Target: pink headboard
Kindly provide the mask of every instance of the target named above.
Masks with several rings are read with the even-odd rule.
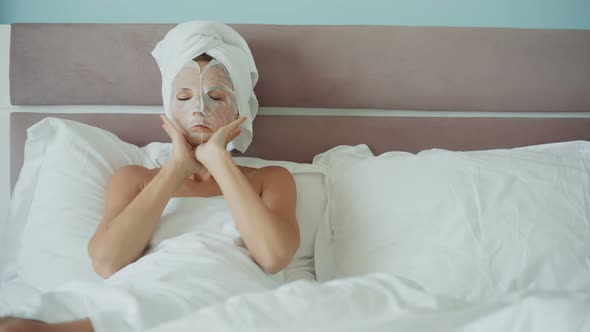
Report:
[[[252,25],[231,25],[249,42],[260,73],[260,81],[255,89],[261,106],[374,109],[541,112],[548,111],[575,112],[590,111],[590,30],[560,30],[452,27],[358,26]],[[10,76],[12,105],[54,105],[77,104],[112,105],[161,105],[160,78],[157,67],[149,52],[173,25],[161,24],[14,24],[11,29]]]
[[[249,42],[260,73],[260,81],[255,90],[262,107],[317,107],[327,115],[260,115],[254,120],[255,138],[246,155],[264,158],[308,162],[318,153],[340,144],[368,144],[375,154],[392,150],[416,152],[434,147],[461,150],[499,148],[590,138],[590,119],[566,117],[537,118],[412,116],[377,116],[367,114],[366,110],[468,111],[505,112],[590,112],[590,30],[567,30],[378,26],[302,26],[249,24],[232,26]],[[160,78],[157,67],[150,54],[154,46],[173,25],[161,24],[13,24],[11,29],[10,74],[11,102],[16,105],[161,105]],[[11,185],[15,182],[21,167],[26,128],[48,115],[77,120],[110,130],[128,142],[140,145],[153,141],[167,141],[160,129],[158,116],[145,114],[79,114],[11,113]],[[360,109],[352,116],[334,116],[335,109]]]

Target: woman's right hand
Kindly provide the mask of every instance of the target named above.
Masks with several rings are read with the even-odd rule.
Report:
[[[165,115],[159,115],[163,122],[162,128],[164,129],[172,141],[173,150],[172,157],[168,162],[171,166],[185,178],[191,176],[204,168],[205,166],[196,159],[195,154],[195,149],[185,138],[182,134]]]

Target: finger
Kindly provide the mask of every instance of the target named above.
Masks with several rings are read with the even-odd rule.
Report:
[[[169,123],[169,121],[165,115],[160,115],[160,119],[161,119],[164,125],[168,125]]]
[[[230,130],[232,131],[238,128],[246,119],[246,117],[244,116],[240,116],[240,117],[232,122],[228,125],[227,125]]]
[[[162,124],[161,126],[162,128],[170,138],[172,138],[165,125],[166,124]]]
[[[174,138],[173,135],[165,124],[162,124],[161,126],[165,132],[171,140],[173,142],[174,142]]]
[[[239,130],[235,131],[234,136],[233,138],[235,139],[237,137],[241,134],[242,130],[241,129],[237,129]]]
[[[233,133],[228,139],[226,143],[226,145],[228,144],[236,138],[241,134],[241,130],[239,129]]]
[[[160,117],[165,125],[166,125],[167,129],[172,132],[178,132],[178,130],[174,124],[164,115],[160,115]]]
[[[176,137],[180,137],[178,136],[181,135],[177,128],[175,126],[165,115],[160,115],[160,117],[164,123],[165,128],[169,136],[173,139]]]

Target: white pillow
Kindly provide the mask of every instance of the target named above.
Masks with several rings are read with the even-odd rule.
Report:
[[[590,205],[590,143],[579,141],[513,149],[461,152],[433,149],[414,154],[403,152],[389,152],[375,157],[366,145],[336,147],[315,157],[313,163],[328,167],[329,223],[319,227],[316,246],[316,273],[319,281],[375,272],[388,272],[411,280],[434,293],[474,300],[524,288],[563,289],[577,290],[590,288],[590,232],[588,228]]]
[[[145,151],[133,145],[123,142],[112,133],[77,122],[55,118],[47,118],[30,127],[27,132],[28,138],[25,145],[25,160],[11,202],[10,224],[22,226],[21,249],[17,254],[17,263],[18,275],[34,287],[44,291],[70,279],[100,280],[93,270],[87,251],[87,244],[102,215],[104,207],[104,195],[110,176],[120,167],[130,164],[152,166]]]
[[[8,227],[2,233],[13,239],[10,243],[3,260],[4,268],[3,279],[14,276],[16,264],[17,275],[28,283],[42,291],[51,289],[71,280],[101,280],[92,268],[87,251],[87,244],[103,214],[105,190],[111,175],[120,167],[130,164],[142,165],[148,168],[158,167],[161,157],[167,153],[170,143],[152,143],[142,148],[124,142],[108,131],[73,121],[54,118],[46,118],[28,129],[24,164],[11,199]],[[243,159],[245,164],[281,164],[293,171],[298,189],[298,197],[302,198],[297,207],[302,237],[302,244],[292,264],[314,274],[313,249],[315,233],[326,204],[323,168],[309,164],[301,164],[265,161],[254,158]]]

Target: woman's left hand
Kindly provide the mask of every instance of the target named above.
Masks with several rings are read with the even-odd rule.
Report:
[[[195,151],[195,156],[197,160],[205,165],[213,158],[215,158],[221,153],[228,153],[227,149],[227,145],[241,133],[240,126],[247,118],[243,116],[241,116],[229,124],[219,128],[206,143],[200,144],[197,147]]]

